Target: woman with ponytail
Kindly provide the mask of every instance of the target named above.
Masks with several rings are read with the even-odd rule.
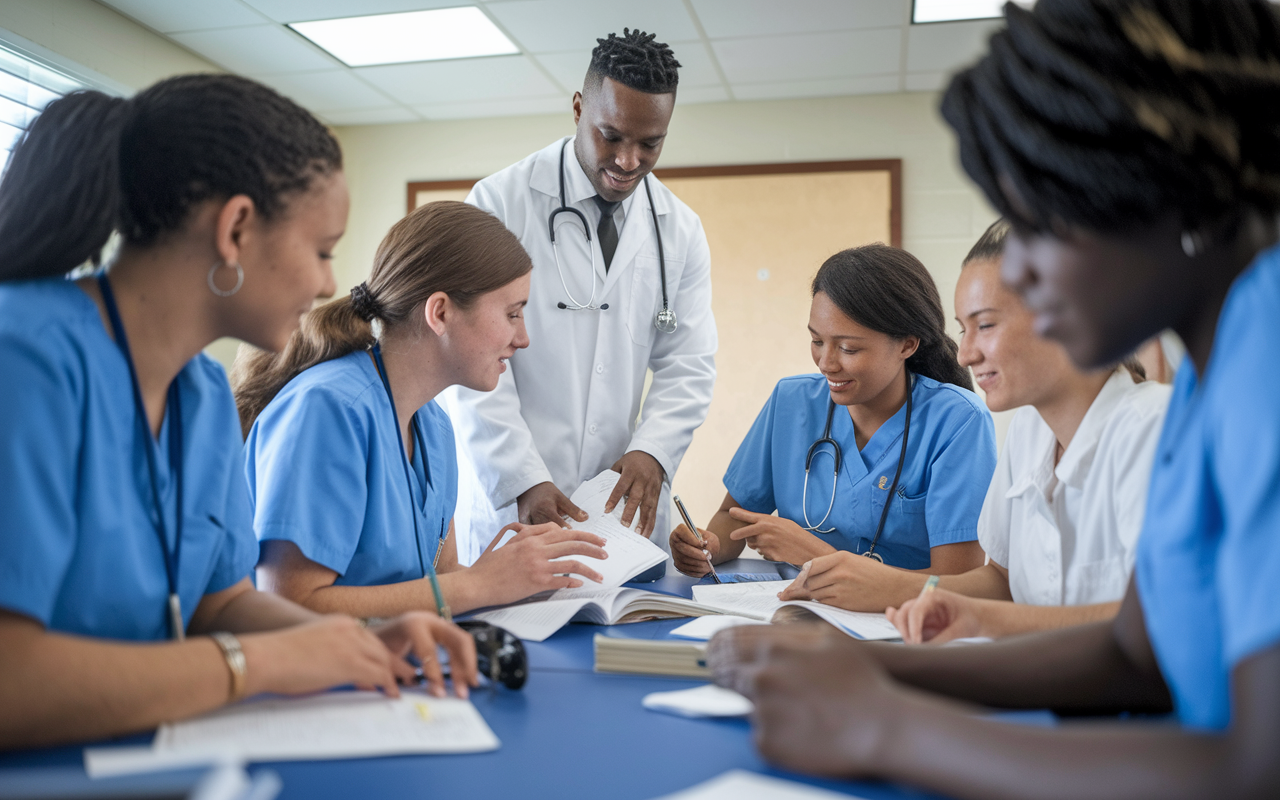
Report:
[[[838,252],[824,263],[814,279],[809,331],[812,356],[821,374],[790,377],[780,381],[733,459],[725,476],[726,498],[699,542],[682,524],[671,533],[672,555],[679,570],[694,576],[707,574],[708,565],[737,557],[748,542],[767,559],[799,565],[833,553],[881,568],[894,567],[946,575],[980,567],[984,556],[976,540],[979,511],[996,462],[994,429],[989,413],[973,392],[969,375],[956,361],[956,344],[948,337],[938,291],[925,266],[902,249],[875,244]]]
[[[523,317],[533,264],[515,236],[493,215],[461,202],[436,202],[419,208],[394,225],[379,247],[370,277],[345,297],[312,311],[280,354],[250,353],[238,363],[235,380],[242,421],[247,429],[246,470],[254,503],[254,527],[262,545],[259,584],[316,611],[379,618],[417,609],[436,610],[438,601],[453,613],[514,602],[540,592],[583,585],[573,574],[599,582],[599,573],[570,557],[605,558],[603,538],[551,524],[512,527],[516,535],[500,547],[491,546],[470,568],[459,569],[452,520],[457,488],[457,465],[452,425],[433,398],[453,384],[480,391],[493,391],[509,357],[528,344]],[[431,583],[436,571],[441,595]]]
[[[14,152],[0,191],[0,489],[0,748],[27,747],[116,735],[195,715],[259,691],[291,695],[351,684],[392,693],[415,673],[403,657],[411,651],[422,657],[438,693],[444,684],[433,657],[438,642],[450,648],[457,690],[476,683],[474,646],[466,633],[430,614],[412,614],[368,630],[351,617],[322,616],[254,587],[249,577],[258,557],[241,460],[241,438],[233,399],[222,369],[200,351],[218,337],[235,336],[268,350],[283,347],[314,298],[333,293],[329,253],[344,230],[348,203],[339,147],[323,125],[301,108],[258,83],[227,75],[193,75],[166,80],[125,101],[86,91],[55,101],[39,116]],[[109,268],[74,282],[66,274],[97,258],[114,230],[123,241]]]

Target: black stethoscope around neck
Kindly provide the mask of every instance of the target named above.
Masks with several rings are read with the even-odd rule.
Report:
[[[834,507],[838,478],[843,462],[842,446],[831,436],[833,418],[837,404],[830,398],[822,436],[810,446],[805,459],[805,473],[802,495],[802,512],[804,519],[803,529],[814,533],[827,534],[835,531],[835,527],[821,528],[827,521]],[[807,508],[807,492],[812,463],[815,457],[821,454],[829,454],[833,460],[833,474],[831,496],[828,508],[822,519],[815,524],[810,521]],[[908,382],[903,436],[897,468],[886,498],[874,536],[867,551],[860,554],[883,563],[883,559],[875,550],[884,528],[892,499],[897,489],[907,452],[911,417],[914,382],[909,371],[906,376]],[[831,450],[822,449],[824,445],[829,445]]]
[[[597,281],[595,255],[595,249],[592,245],[591,229],[584,214],[579,210],[568,205],[566,198],[565,153],[570,139],[566,138],[562,144],[559,162],[559,206],[551,212],[548,218],[549,235],[562,288],[569,302],[557,302],[557,308],[574,311],[588,310],[592,311],[609,309],[609,303],[596,304],[596,287]],[[568,288],[560,258],[556,236],[556,217],[565,212],[577,218],[583,227],[583,231],[591,257],[591,295],[585,304],[577,300]],[[659,262],[662,292],[662,308],[655,314],[654,325],[658,331],[670,334],[678,328],[676,316],[669,306],[663,245],[657,215],[647,174],[643,180],[654,226]]]

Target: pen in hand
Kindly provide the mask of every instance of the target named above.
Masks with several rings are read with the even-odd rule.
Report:
[[[705,546],[705,541],[702,536],[701,532],[692,521],[692,520],[679,496],[673,495],[672,499],[686,527],[690,530],[697,540]],[[718,575],[711,561],[710,553],[704,548],[703,553],[706,555],[708,567],[710,571],[710,575],[716,584],[722,584],[723,582]]]

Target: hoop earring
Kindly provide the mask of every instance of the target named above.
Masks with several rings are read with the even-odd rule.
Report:
[[[229,297],[234,295],[241,289],[244,279],[244,271],[240,264],[236,262],[226,265],[235,268],[237,277],[235,285],[229,290],[225,290],[219,289],[214,280],[215,274],[224,262],[215,262],[211,267],[207,275],[207,283],[211,292],[217,296],[222,297]]]
[[[1188,258],[1194,258],[1202,254],[1206,248],[1206,243],[1202,234],[1193,230],[1187,230],[1182,232],[1181,237],[1181,246],[1184,253]]]

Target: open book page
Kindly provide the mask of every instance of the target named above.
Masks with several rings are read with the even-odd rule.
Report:
[[[573,557],[601,573],[605,580],[599,585],[606,588],[616,587],[665,560],[665,552],[649,540],[623,525],[620,518],[626,503],[620,501],[611,514],[605,514],[604,507],[620,476],[617,472],[606,470],[583,484],[569,498],[589,515],[587,521],[571,523],[574,528],[600,536],[606,540],[605,549],[609,557],[603,560]],[[632,524],[638,527],[639,517],[638,512]]]
[[[540,642],[552,635],[577,615],[590,600],[585,598],[556,599],[557,591],[550,599],[530,601],[476,613],[474,617],[505,629],[522,640]],[[596,590],[602,594],[607,595],[620,590]],[[558,590],[560,591],[583,591],[579,590]]]
[[[699,603],[717,608],[727,613],[759,620],[769,620],[782,603],[776,595],[793,582],[785,580],[770,581],[716,585],[696,585],[692,587],[694,599]]]
[[[569,622],[574,620],[605,625],[637,620],[630,617],[651,618],[665,618],[719,613],[716,609],[678,597],[619,587],[603,589],[591,584],[580,588],[558,590],[547,599],[527,602],[481,612],[475,616],[507,630],[519,638],[529,641],[543,641]]]
[[[774,619],[778,621],[790,621],[797,618],[789,613],[790,609],[802,609],[813,614],[855,638],[870,640],[893,640],[902,639],[901,634],[883,613],[855,612],[825,604],[811,601],[788,601],[782,605]]]
[[[471,702],[455,698],[434,698],[419,690],[402,689],[401,697],[392,699],[375,692],[334,692],[298,698],[275,698],[238,704],[185,721],[161,725],[149,750],[155,761],[166,766],[183,760],[197,762],[207,756],[209,761],[243,761],[248,762],[335,759],[423,753],[466,753],[492,751],[501,744]],[[86,763],[95,760],[98,774],[121,774],[111,763],[111,750],[103,747],[101,753],[86,753]],[[146,771],[146,760],[134,752],[125,771]]]
[[[779,601],[777,594],[792,583],[790,581],[769,581],[754,583],[717,585],[695,585],[692,590],[696,600],[700,603],[718,608],[726,613],[755,619],[785,621],[802,618],[805,612],[811,613],[856,638],[881,640],[898,639],[902,636],[883,613],[854,612],[812,601]],[[800,614],[783,610],[789,608],[805,609]]]

